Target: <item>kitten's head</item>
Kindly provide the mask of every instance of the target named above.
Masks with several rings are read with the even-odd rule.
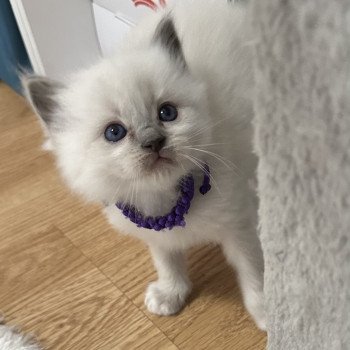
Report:
[[[160,23],[150,44],[146,47],[128,52],[122,56],[103,61],[94,67],[75,76],[69,84],[65,85],[40,77],[27,77],[24,84],[27,95],[33,107],[42,120],[49,137],[61,171],[70,186],[89,199],[111,203],[120,200],[127,200],[126,196],[137,181],[138,191],[148,190],[155,186],[165,191],[171,190],[181,177],[193,169],[193,163],[189,161],[191,151],[188,146],[210,142],[209,114],[206,101],[206,94],[203,85],[193,78],[186,64],[182,49],[171,19],[165,18]]]

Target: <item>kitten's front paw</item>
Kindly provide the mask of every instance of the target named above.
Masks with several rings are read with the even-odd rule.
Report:
[[[172,315],[176,313],[181,310],[192,287],[188,284],[175,285],[167,283],[162,283],[161,281],[151,282],[146,291],[145,298],[145,304],[150,312],[158,315],[165,316]]]

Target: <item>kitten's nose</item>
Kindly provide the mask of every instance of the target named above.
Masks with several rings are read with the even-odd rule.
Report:
[[[149,149],[155,152],[158,152],[164,147],[166,139],[164,136],[161,136],[154,139],[148,140],[141,144],[142,148],[147,149]]]

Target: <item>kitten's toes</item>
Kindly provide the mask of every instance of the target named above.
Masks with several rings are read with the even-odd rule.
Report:
[[[180,311],[185,303],[186,298],[190,291],[191,287],[187,284],[175,285],[170,285],[167,283],[163,283],[159,281],[155,281],[149,285],[146,291],[145,300],[145,304],[150,312],[158,315],[165,316],[172,315]]]
[[[251,315],[255,322],[258,328],[264,331],[266,331],[266,316],[264,304],[264,297],[263,292],[255,293],[257,292],[252,292],[247,295],[245,295],[245,305],[248,311]]]

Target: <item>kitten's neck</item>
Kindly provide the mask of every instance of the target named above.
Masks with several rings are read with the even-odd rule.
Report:
[[[177,181],[167,188],[162,187],[152,186],[152,188],[144,188],[136,193],[135,189],[132,195],[125,196],[125,199],[119,201],[122,205],[126,205],[131,206],[135,208],[141,213],[145,216],[155,217],[162,216],[167,214],[173,209],[177,202],[181,194],[180,183],[181,179],[178,179]],[[199,182],[201,182],[203,174],[196,171],[191,172],[194,178],[195,186],[199,188]]]
[[[127,203],[133,206],[145,216],[154,216],[152,217],[161,216],[167,214],[174,206],[179,196],[179,190],[175,186],[167,191],[156,189],[148,190],[140,192],[137,199],[136,198],[131,202]]]

